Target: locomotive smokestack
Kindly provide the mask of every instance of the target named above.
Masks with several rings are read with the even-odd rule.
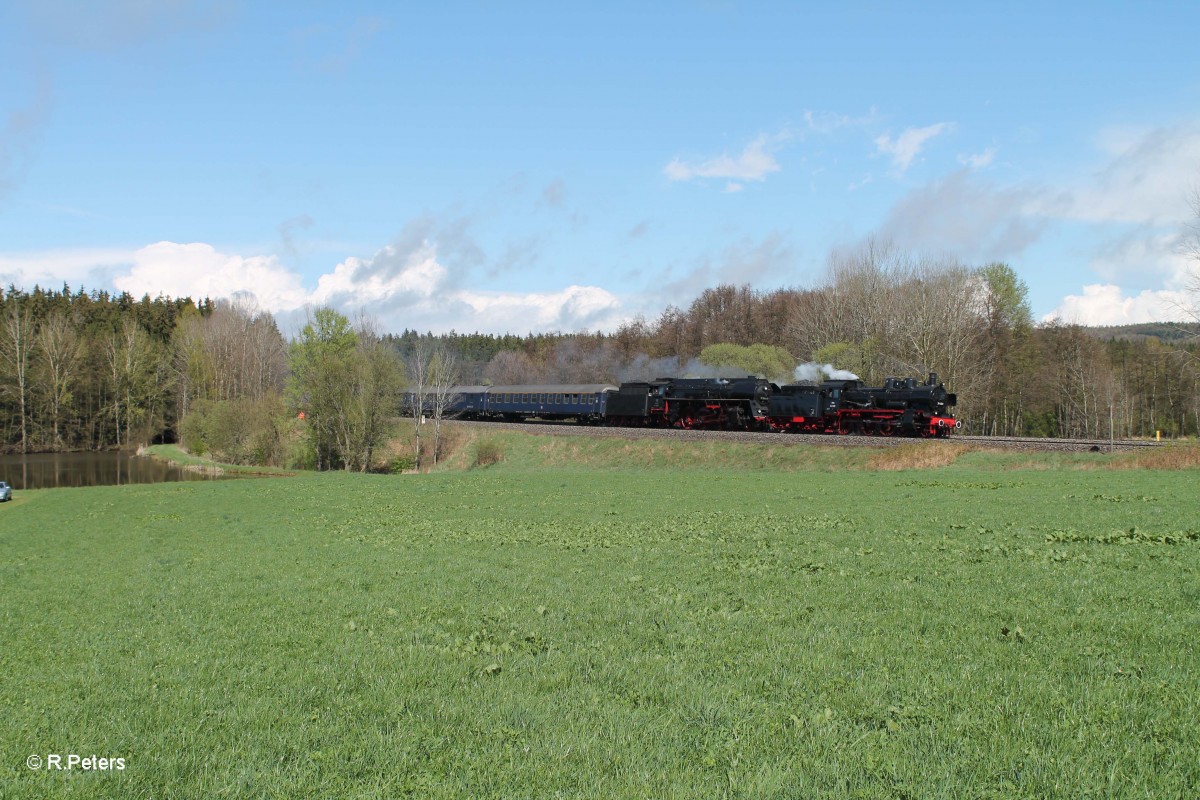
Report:
[[[930,372],[926,384],[928,386],[936,386],[938,383],[938,376],[936,372]]]

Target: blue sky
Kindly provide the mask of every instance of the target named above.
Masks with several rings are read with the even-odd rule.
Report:
[[[1174,317],[1193,263],[1181,253],[1200,176],[1200,4],[1184,3],[424,3],[9,0],[0,3],[0,280],[28,288],[36,283],[196,296],[250,293],[289,327],[314,303],[375,317],[384,328],[508,332],[611,328],[641,313],[652,318],[669,303],[685,306],[704,288],[726,281],[766,289],[820,286],[831,257],[874,237],[918,258],[1008,262],[1029,285],[1034,314],[1100,325]]]

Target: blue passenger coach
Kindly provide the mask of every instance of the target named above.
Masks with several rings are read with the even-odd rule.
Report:
[[[455,387],[450,413],[468,418],[519,420],[531,418],[547,419],[572,419],[584,422],[603,422],[608,395],[619,388],[611,384],[570,384],[566,385],[523,385],[471,386]]]

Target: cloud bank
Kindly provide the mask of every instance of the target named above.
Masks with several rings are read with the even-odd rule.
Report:
[[[1096,167],[1056,184],[1025,182],[1003,184],[986,178],[976,170],[993,162],[995,150],[958,158],[964,166],[907,193],[896,202],[875,234],[905,250],[948,251],[971,263],[1019,260],[1034,244],[1051,235],[1075,237],[1096,280],[1065,296],[1045,317],[1094,326],[1183,319],[1187,315],[1179,309],[1192,298],[1186,291],[1200,262],[1183,254],[1183,232],[1192,213],[1187,200],[1200,178],[1200,126],[1189,124],[1157,129],[1110,131],[1100,135]],[[902,136],[895,141],[882,136],[881,150],[892,151],[898,167],[904,167],[931,136]],[[1039,269],[1054,270],[1054,264],[1041,264]]]
[[[617,296],[601,287],[576,285],[540,292],[487,291],[459,286],[457,276],[440,258],[437,246],[426,241],[397,243],[383,248],[370,258],[349,257],[318,278],[314,289],[305,288],[301,276],[272,255],[245,255],[223,252],[207,243],[179,243],[163,241],[129,252],[61,254],[50,260],[0,259],[0,275],[20,285],[57,285],[65,279],[81,282],[96,275],[94,258],[101,256],[109,265],[112,286],[133,295],[253,299],[259,306],[276,314],[285,326],[302,318],[307,307],[327,305],[351,316],[363,313],[378,320],[385,330],[398,332],[406,328],[435,331],[510,331],[516,333],[593,329],[612,330],[630,317]]]
[[[1112,284],[1090,284],[1084,286],[1080,295],[1068,295],[1055,310],[1044,317],[1043,321],[1058,319],[1068,323],[1090,325],[1124,325],[1147,322],[1188,321],[1184,308],[1188,307],[1189,299],[1184,292],[1176,290],[1145,290],[1135,295],[1128,294],[1119,286]]]

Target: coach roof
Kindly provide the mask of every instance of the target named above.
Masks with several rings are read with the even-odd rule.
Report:
[[[610,384],[565,384],[561,385],[499,385],[486,387],[490,394],[521,394],[525,393],[566,394],[590,394],[608,391],[616,391],[618,386]]]

